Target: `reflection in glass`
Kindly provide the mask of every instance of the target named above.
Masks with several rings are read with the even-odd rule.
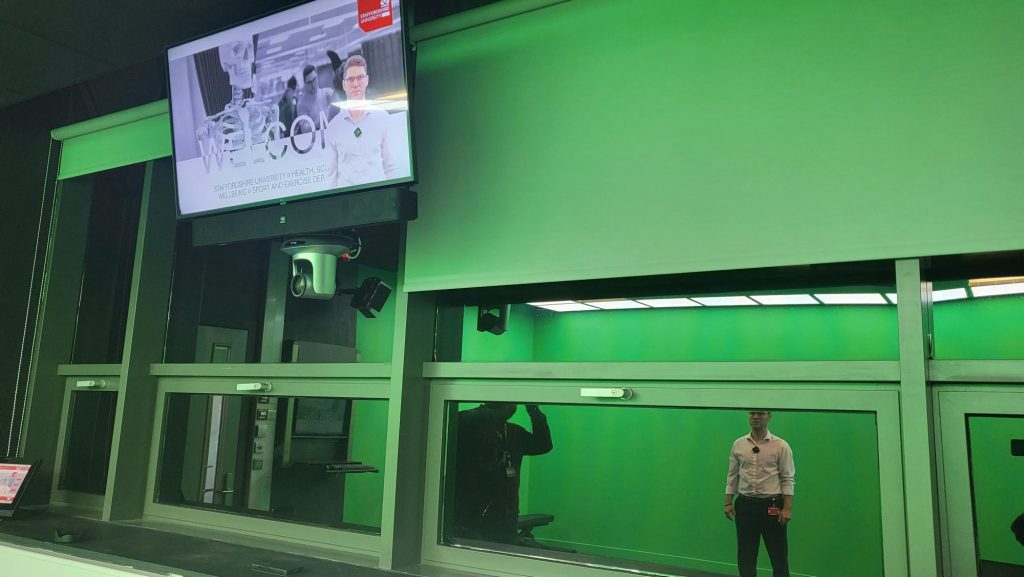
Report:
[[[71,396],[58,489],[63,490],[103,495],[105,493],[112,441],[117,399],[117,393],[112,391],[72,391]]]
[[[504,430],[500,418],[466,418],[489,409],[470,402],[450,402],[447,407],[440,541],[444,544],[632,570],[668,574],[737,575],[737,537],[735,524],[722,514],[731,446],[751,429],[746,409],[705,409],[586,405],[540,405],[537,412],[544,416],[542,423],[520,405],[508,423],[543,438],[545,425],[550,432],[551,451],[533,445],[533,455],[516,461],[517,450],[498,434]],[[792,573],[836,577],[883,575],[877,429],[874,413],[842,412],[774,411],[769,431],[787,439],[799,464],[789,537],[789,563]],[[516,514],[516,533],[510,539],[507,524],[479,522],[475,531],[466,517],[471,511],[487,521],[491,514],[481,494]],[[770,571],[770,561],[763,553],[758,560],[759,570]],[[513,458],[510,473],[502,466],[506,453]],[[475,487],[467,478],[491,483],[488,488]],[[842,538],[836,538],[836,519],[842,517]]]
[[[270,241],[256,241],[209,247],[192,247],[187,220],[179,223],[173,274],[171,303],[165,350],[165,363],[233,363],[258,362],[263,328],[268,255],[271,249]]]
[[[81,283],[72,357],[72,363],[120,363],[126,328],[133,271],[144,169],[142,163],[79,178],[92,180],[88,227],[86,234]]]
[[[971,415],[967,417],[968,445],[978,569],[978,577],[998,577],[1024,575],[1024,494],[1019,490],[1024,476],[1024,417]]]
[[[383,466],[386,441],[387,401],[362,399],[192,394],[167,394],[163,441],[156,501],[373,533],[379,533],[383,490]]]
[[[509,421],[518,407],[510,403],[486,403],[478,407],[458,412],[458,439],[456,443],[456,461],[461,465],[456,469],[455,482],[455,524],[453,530],[454,536],[516,544],[519,509],[519,496],[523,457],[527,455],[541,455],[552,450],[552,441],[546,418],[538,405],[528,405],[527,409],[531,422],[530,430]]]

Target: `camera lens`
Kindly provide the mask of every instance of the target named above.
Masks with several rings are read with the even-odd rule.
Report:
[[[291,280],[290,287],[291,294],[296,297],[300,297],[304,295],[307,287],[307,281],[305,273],[294,274]]]

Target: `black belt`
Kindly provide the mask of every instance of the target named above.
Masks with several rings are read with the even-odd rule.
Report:
[[[753,496],[740,494],[739,498],[750,500],[762,501],[773,500],[783,497],[781,494],[775,495]]]

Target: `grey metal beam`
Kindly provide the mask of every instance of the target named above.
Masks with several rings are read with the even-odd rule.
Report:
[[[962,383],[1024,383],[1024,361],[1018,360],[955,361],[934,361],[929,361],[929,377],[931,382]]]
[[[118,399],[103,516],[105,520],[135,519],[142,516],[146,488],[145,475],[139,474],[147,468],[156,400],[156,378],[150,375],[150,364],[162,360],[168,308],[176,231],[173,180],[169,158],[147,162],[144,183],[126,330],[120,377],[121,389]]]
[[[932,443],[931,400],[928,391],[928,361],[930,344],[931,288],[930,283],[922,282],[920,263],[916,258],[896,261],[900,363],[901,424],[903,439],[904,484],[906,507],[909,574],[918,577],[935,577],[939,575],[939,538],[936,520],[938,514],[937,483],[934,454]]]
[[[814,382],[897,382],[901,379],[899,363],[895,361],[814,361],[810,362],[722,362],[580,363],[425,363],[422,375],[427,378],[541,379],[602,380],[701,381]]]
[[[429,383],[422,375],[422,364],[432,360],[435,323],[435,303],[433,295],[422,293],[407,293],[401,290],[403,283],[400,276],[396,298],[396,320],[393,350],[391,395],[389,408],[387,452],[385,467],[380,560],[381,568],[392,569],[420,564],[423,518],[423,492],[425,473]]]

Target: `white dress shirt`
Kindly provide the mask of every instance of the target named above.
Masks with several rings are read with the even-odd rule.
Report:
[[[727,479],[726,494],[733,495],[738,493],[745,496],[756,497],[779,495],[793,495],[795,483],[795,467],[791,448],[785,440],[766,432],[764,439],[757,443],[749,433],[733,442]],[[755,453],[755,446],[760,450]]]

